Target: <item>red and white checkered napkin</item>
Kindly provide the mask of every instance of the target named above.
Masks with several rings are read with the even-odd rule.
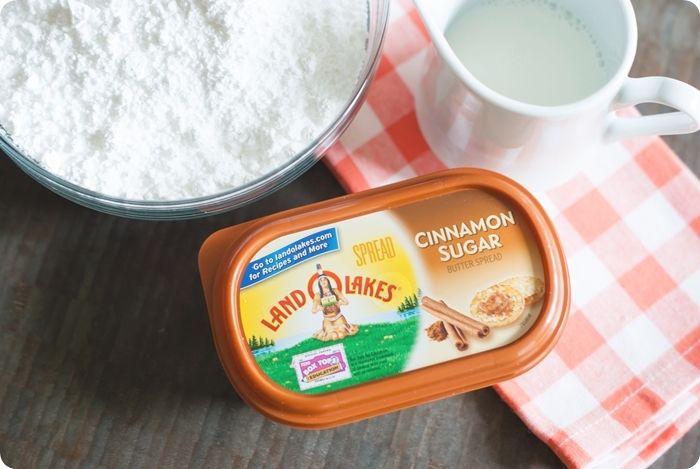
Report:
[[[573,294],[572,314],[562,338],[554,352],[530,372],[497,387],[499,393],[536,435],[547,443],[569,467],[642,467],[650,464],[700,419],[700,183],[659,138],[641,139],[614,146],[591,158],[589,167],[563,186],[538,196],[557,226],[569,262]],[[326,161],[347,189],[356,191],[445,168],[445,164],[431,152],[417,125],[413,95],[421,75],[428,37],[410,0],[395,0],[383,60],[364,107],[339,144],[329,151]]]

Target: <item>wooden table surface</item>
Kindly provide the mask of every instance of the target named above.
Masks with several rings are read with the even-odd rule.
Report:
[[[219,365],[212,343],[196,265],[196,252],[206,236],[217,229],[280,210],[339,195],[344,192],[321,164],[286,188],[249,207],[208,219],[174,223],[131,221],[99,214],[68,202],[42,188],[0,154],[0,455],[14,469],[43,467],[130,468],[181,467],[233,468],[246,467],[558,467],[562,465],[546,446],[532,435],[490,388],[329,431],[301,431],[274,424],[247,407],[233,391]],[[633,75],[665,74],[700,85],[700,16],[691,4],[680,0],[637,0],[636,4],[641,33],[639,52]],[[700,455],[700,425],[696,427],[654,465],[659,468],[688,468]],[[667,139],[687,164],[700,174],[700,134]]]

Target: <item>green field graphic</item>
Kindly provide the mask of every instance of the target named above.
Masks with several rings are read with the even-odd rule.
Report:
[[[315,394],[333,391],[397,374],[403,370],[417,339],[420,319],[419,314],[396,322],[361,325],[357,334],[337,341],[324,342],[314,338],[307,339],[290,348],[258,356],[256,360],[261,368],[273,381],[290,390],[307,394]],[[327,347],[338,343],[343,344],[348,361],[352,377],[347,379],[304,391],[300,390],[295,372],[291,366],[292,356]]]

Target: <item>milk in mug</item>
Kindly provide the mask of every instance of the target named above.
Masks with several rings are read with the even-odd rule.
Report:
[[[447,41],[468,71],[489,88],[512,99],[535,105],[554,106],[572,103],[587,97],[604,85],[611,75],[605,64],[599,46],[584,24],[570,12],[554,2],[543,0],[476,0],[467,2],[449,25],[446,34]]]

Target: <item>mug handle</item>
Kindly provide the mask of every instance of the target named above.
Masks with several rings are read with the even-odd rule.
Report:
[[[700,90],[686,83],[668,77],[645,77],[643,78],[628,78],[622,87],[614,103],[615,108],[631,106],[643,103],[658,103],[677,109],[676,112],[666,113],[630,118],[622,118],[611,114],[605,133],[605,140],[609,142],[630,137],[656,135],[671,135],[692,133],[700,129]]]

